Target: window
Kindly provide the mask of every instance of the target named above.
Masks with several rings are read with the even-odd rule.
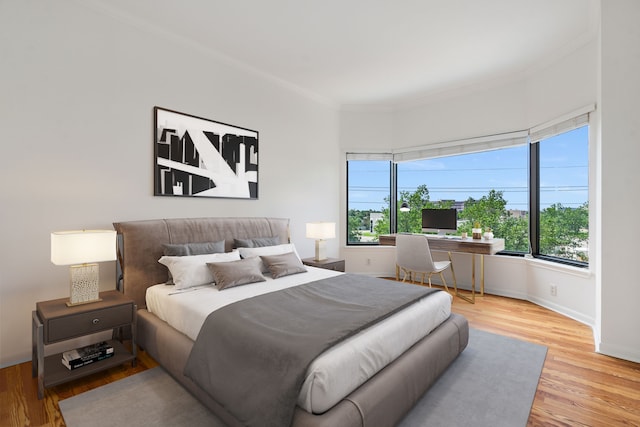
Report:
[[[548,138],[541,139],[538,143],[539,175],[539,202],[536,208],[537,214],[538,239],[533,243],[533,253],[545,257],[556,258],[579,262],[588,262],[588,227],[589,223],[588,204],[588,125],[583,126]]]
[[[421,208],[431,207],[456,208],[458,212],[458,233],[467,232],[478,222],[483,229],[491,228],[495,236],[505,239],[505,253],[524,255],[530,253],[537,257],[579,266],[588,266],[588,224],[588,157],[589,113],[583,111],[527,131],[434,145],[388,155],[383,159],[366,157],[371,155],[347,154],[348,204],[348,244],[377,244],[379,235],[394,232],[421,232]],[[409,210],[399,208],[405,203]]]
[[[392,172],[392,164],[391,160],[377,159],[362,160],[357,157],[348,157],[347,168],[347,203],[348,209],[347,222],[347,244],[368,244],[377,243],[379,234],[387,234],[391,232],[390,223],[390,201]]]
[[[483,229],[491,229],[496,237],[505,238],[505,249],[509,251],[528,252],[528,150],[526,144],[515,147],[430,159],[399,163],[397,167],[397,194],[398,204],[407,201],[411,211],[398,213],[398,232],[421,232],[421,209],[429,207],[454,208],[458,209],[458,233],[467,232],[470,236],[472,228],[477,221]]]

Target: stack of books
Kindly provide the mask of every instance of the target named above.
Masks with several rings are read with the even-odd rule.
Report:
[[[108,342],[104,341],[95,344],[68,351],[62,353],[62,364],[71,370],[111,357],[114,355],[114,349]]]

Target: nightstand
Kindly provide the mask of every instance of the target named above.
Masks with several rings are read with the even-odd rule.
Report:
[[[343,259],[332,258],[328,258],[324,260],[317,261],[313,258],[306,258],[302,260],[303,264],[305,265],[343,272],[345,271],[345,260]]]
[[[43,399],[44,389],[110,368],[131,361],[135,367],[137,352],[135,340],[136,330],[136,306],[133,301],[116,290],[99,293],[103,301],[67,307],[68,298],[40,302],[36,302],[36,310],[32,312],[32,377],[38,377],[38,398]],[[61,362],[63,354],[59,353],[45,357],[44,350],[46,345],[64,341],[111,329],[115,338],[121,338],[123,327],[129,327],[131,332],[131,352],[119,340],[114,339],[107,341],[114,347],[114,356],[73,370],[67,369]]]

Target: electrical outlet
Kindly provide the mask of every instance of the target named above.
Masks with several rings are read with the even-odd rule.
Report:
[[[557,296],[557,285],[556,285],[552,283],[550,286],[550,292],[552,296]]]

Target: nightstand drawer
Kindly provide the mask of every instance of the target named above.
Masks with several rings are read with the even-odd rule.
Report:
[[[129,324],[133,322],[133,308],[132,304],[125,304],[123,305],[82,313],[51,319],[44,325],[44,340],[48,343],[64,340],[80,336]]]

